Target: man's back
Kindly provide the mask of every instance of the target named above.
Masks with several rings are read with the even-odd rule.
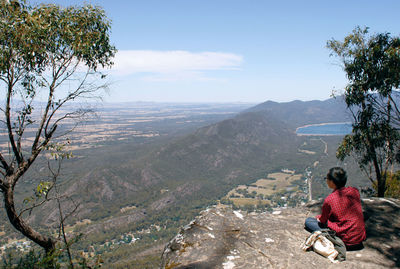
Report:
[[[339,237],[343,240],[346,245],[355,245],[361,243],[366,237],[364,220],[360,198],[358,189],[351,187],[343,187],[333,191],[325,200],[322,209],[322,214],[320,220],[323,224],[327,222],[328,227],[336,232]]]

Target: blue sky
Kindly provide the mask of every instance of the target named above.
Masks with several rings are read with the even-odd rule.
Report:
[[[270,100],[282,102],[296,100],[323,100],[329,98],[333,90],[342,90],[346,83],[345,75],[335,58],[329,57],[329,50],[325,47],[327,40],[334,38],[341,40],[358,25],[370,27],[370,32],[389,32],[393,35],[400,35],[400,21],[398,17],[400,1],[394,0],[311,1],[228,0],[90,0],[85,1],[67,0],[30,1],[32,2],[47,2],[65,5],[81,5],[85,3],[102,6],[112,21],[112,42],[119,51],[115,60],[115,65],[109,76],[112,82],[109,93],[104,99],[110,102],[131,101],[184,102],[243,102],[258,103]]]

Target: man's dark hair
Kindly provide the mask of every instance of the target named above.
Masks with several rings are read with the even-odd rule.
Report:
[[[340,188],[345,186],[347,181],[347,176],[346,172],[343,168],[339,167],[334,167],[330,169],[327,175],[327,178],[332,181],[336,186],[336,188]]]

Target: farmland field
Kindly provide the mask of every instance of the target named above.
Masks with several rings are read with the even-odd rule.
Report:
[[[300,174],[296,174],[288,172],[279,172],[275,173],[268,174],[266,179],[260,179],[253,183],[248,186],[244,185],[239,186],[229,192],[226,197],[236,206],[252,205],[263,204],[270,204],[268,197],[278,194],[283,196],[286,193],[292,193],[300,191],[298,185],[294,184],[294,182],[298,182],[303,176]]]
[[[235,205],[239,206],[252,205],[254,206],[260,203],[264,205],[269,204],[270,204],[270,202],[266,200],[261,200],[250,198],[230,198],[230,199]]]

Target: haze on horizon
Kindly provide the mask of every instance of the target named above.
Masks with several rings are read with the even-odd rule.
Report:
[[[392,0],[375,1],[371,0],[340,1],[330,2],[314,0],[308,1],[285,0],[281,1],[205,0],[200,1],[164,0],[129,1],[115,0],[31,0],[30,3],[56,3],[64,6],[90,4],[103,7],[107,15],[112,21],[112,42],[118,49],[113,69],[109,73],[108,78],[111,83],[109,94],[104,97],[106,102],[166,102],[225,103],[229,102],[252,103],[260,103],[269,100],[281,102],[296,100],[327,100],[333,91],[340,91],[346,84],[345,75],[336,59],[329,56],[329,51],[325,46],[327,41],[333,38],[341,40],[357,26],[368,26],[371,32],[389,32],[393,35],[399,35],[400,23],[397,12],[400,8],[400,1]]]

